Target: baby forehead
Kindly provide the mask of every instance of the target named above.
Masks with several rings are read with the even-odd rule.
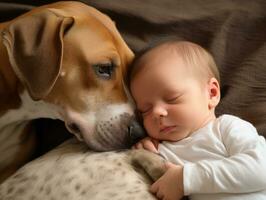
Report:
[[[204,52],[206,51],[198,45],[190,42],[183,41],[181,42],[170,42],[164,43],[149,49],[143,52],[142,55],[137,56],[133,65],[134,66],[131,74],[131,78],[133,78],[141,72],[145,74],[150,70],[158,70],[160,71],[165,70],[171,73],[170,68],[176,71],[181,69],[181,71],[189,74],[204,75],[211,73],[209,67],[210,60],[208,53]]]
[[[203,64],[202,61],[205,63],[205,60],[208,60],[208,53],[200,46],[194,43],[187,41],[172,41],[168,42],[162,43],[152,48],[148,48],[145,53],[142,54],[139,58],[140,63],[144,64],[160,62],[160,63],[165,62],[169,60],[172,61],[174,60],[183,61],[184,63],[189,65],[199,63]]]
[[[204,70],[205,72],[211,70],[208,68],[212,65],[215,65],[210,54],[203,48],[197,44],[185,41],[179,42],[169,42],[161,44],[151,49],[142,55],[139,60],[142,65],[157,65],[170,64],[177,65],[181,68],[184,67],[191,70],[200,71]]]
[[[142,57],[143,60],[145,60],[151,57],[156,58],[167,58],[167,57],[176,55],[177,52],[176,49],[175,45],[171,44],[166,43],[168,44],[162,44],[151,49],[145,53]]]
[[[177,57],[185,59],[189,57],[191,58],[194,57],[205,57],[206,50],[200,46],[198,44],[187,41],[169,41],[154,46],[152,47],[148,47],[140,57],[140,59],[145,59],[151,57],[165,58],[166,57],[173,56],[174,58]]]
[[[182,56],[175,51],[174,47],[166,45],[161,45],[159,46],[154,48],[150,50],[140,57],[139,62],[138,60],[138,65],[145,66],[155,66],[160,65],[174,61],[181,61],[183,60]]]

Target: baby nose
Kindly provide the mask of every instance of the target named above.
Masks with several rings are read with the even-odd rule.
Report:
[[[153,114],[156,119],[161,119],[159,118],[164,117],[168,115],[167,109],[162,106],[155,106],[153,110]]]

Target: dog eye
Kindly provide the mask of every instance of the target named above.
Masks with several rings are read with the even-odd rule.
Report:
[[[93,65],[93,67],[95,71],[95,72],[97,75],[98,76],[104,79],[111,79],[112,75],[114,71],[114,67],[113,63],[105,63],[101,64],[97,64]]]

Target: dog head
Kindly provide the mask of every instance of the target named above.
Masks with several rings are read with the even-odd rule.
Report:
[[[55,113],[51,118],[58,118],[64,121],[68,130],[77,136],[80,140],[84,140],[91,148],[98,150],[107,150],[128,147],[132,140],[144,134],[137,124],[134,116],[133,107],[125,90],[123,82],[128,65],[132,60],[134,55],[123,40],[110,18],[93,8],[78,2],[60,2],[37,8],[10,22],[3,33],[3,40],[7,50],[10,62],[15,72],[31,99],[46,105],[51,113]]]

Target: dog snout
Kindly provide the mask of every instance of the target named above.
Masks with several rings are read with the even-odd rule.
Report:
[[[80,127],[76,123],[72,122],[71,123],[67,123],[66,126],[68,130],[72,133],[81,141],[83,141],[83,139]]]
[[[142,125],[134,118],[130,121],[128,128],[128,134],[130,139],[130,143],[133,144],[134,144],[140,140],[147,136],[146,132]]]

